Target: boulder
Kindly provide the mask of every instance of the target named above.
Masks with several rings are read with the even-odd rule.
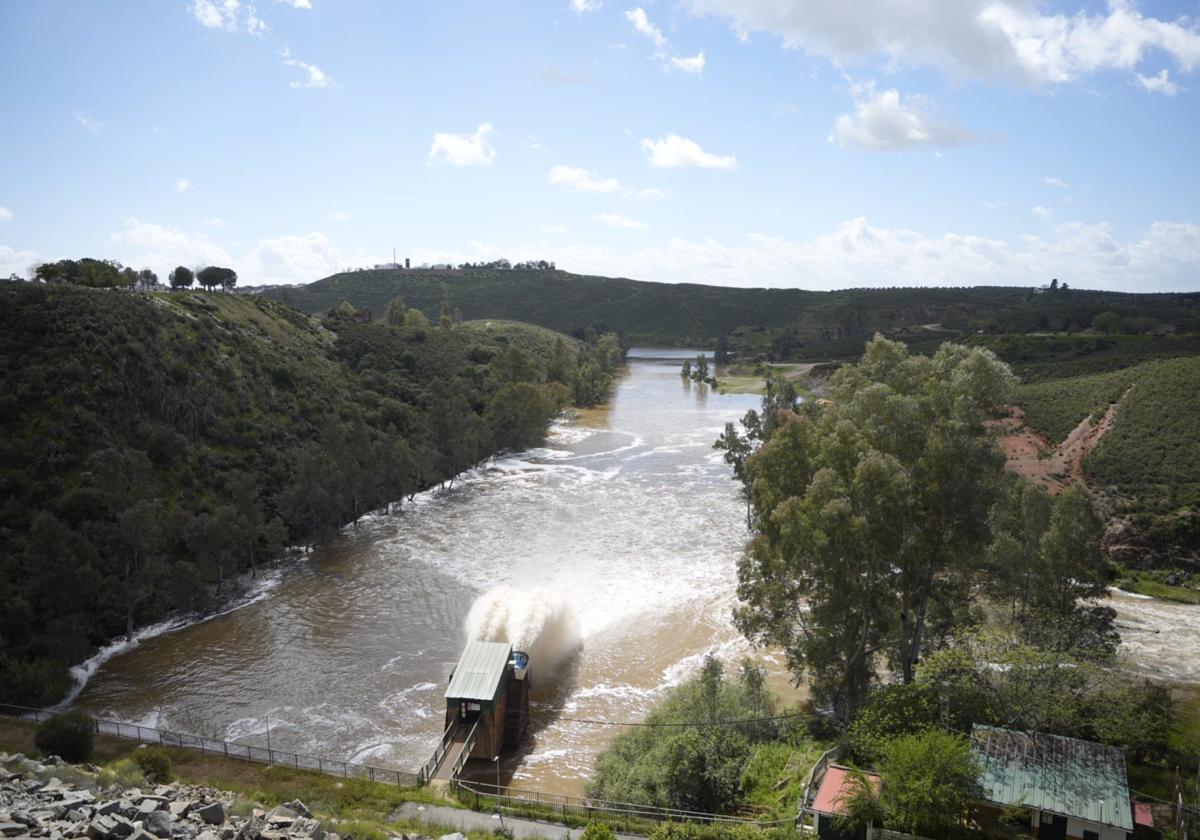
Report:
[[[309,810],[301,800],[295,799],[290,802],[286,803],[289,808],[296,813],[301,816],[308,818],[312,816]]]
[[[206,823],[212,825],[221,825],[225,820],[225,813],[224,806],[219,802],[212,802],[197,809],[197,813],[201,820]]]
[[[9,821],[0,821],[0,835],[7,837],[12,837],[21,835],[26,833],[26,826],[20,823]]]
[[[151,813],[145,818],[144,827],[148,832],[160,838],[171,838],[174,829],[175,821],[167,811],[162,810],[158,810]]]
[[[113,823],[112,836],[123,838],[129,837],[136,831],[136,827],[132,821],[118,814],[113,814],[108,817]]]
[[[237,836],[242,840],[257,840],[265,826],[262,809],[254,809],[253,815],[239,827]]]
[[[114,817],[106,815],[98,815],[91,821],[86,830],[87,836],[95,840],[109,840],[109,838],[114,837],[115,823]]]
[[[142,799],[137,808],[138,815],[143,818],[161,809],[165,803],[165,800],[151,797],[147,797]]]
[[[121,803],[116,800],[108,800],[98,805],[95,810],[95,814],[99,816],[111,815],[119,811],[121,807]]]
[[[187,815],[198,806],[196,802],[188,800],[177,800],[169,803],[169,810],[172,816],[179,818]]]

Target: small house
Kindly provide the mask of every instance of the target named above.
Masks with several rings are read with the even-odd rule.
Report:
[[[506,749],[518,746],[528,726],[531,677],[527,655],[506,642],[470,641],[465,648],[453,672],[446,690],[446,729],[455,726],[466,734],[479,725],[474,742],[470,749],[470,758],[492,759]]]
[[[1124,754],[1119,748],[1089,741],[1042,733],[1030,733],[976,724],[972,731],[972,747],[982,768],[983,807],[998,811],[1023,807],[1031,812],[1031,834],[1040,840],[1132,840],[1135,832],[1134,810],[1129,791]]]
[[[871,835],[869,826],[852,829],[840,826],[838,818],[847,814],[847,802],[854,794],[859,783],[853,770],[837,764],[828,764],[820,778],[813,781],[815,792],[804,808],[813,816],[813,829],[821,840],[864,840]],[[880,785],[880,778],[875,774],[865,772],[861,774],[871,786],[878,790]]]

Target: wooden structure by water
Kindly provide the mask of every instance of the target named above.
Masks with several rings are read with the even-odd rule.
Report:
[[[514,650],[510,643],[472,641],[467,644],[452,674],[445,693],[445,735],[423,773],[430,781],[446,783],[456,779],[471,758],[490,761],[519,745],[528,728],[531,681],[528,657],[524,652]]]

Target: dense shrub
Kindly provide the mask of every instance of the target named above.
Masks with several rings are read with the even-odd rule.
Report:
[[[35,744],[39,750],[48,755],[55,755],[69,762],[84,762],[90,760],[94,746],[94,723],[91,717],[80,711],[72,710],[50,718],[39,725],[35,734]]]
[[[141,770],[147,781],[162,784],[172,781],[172,769],[170,756],[162,747],[141,747],[134,753],[133,760]]]
[[[590,822],[585,828],[582,833],[581,840],[616,840],[616,835],[612,827],[605,823]]]

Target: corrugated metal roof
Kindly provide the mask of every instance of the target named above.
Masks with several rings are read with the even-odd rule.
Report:
[[[997,804],[1023,806],[1132,831],[1133,823],[1124,756],[1119,748],[1082,740],[1041,733],[1028,733],[993,727],[974,725],[971,743],[983,767],[981,782],[986,799]]]
[[[859,784],[849,769],[836,765],[830,765],[822,779],[812,806],[812,810],[831,815],[842,815],[846,813],[846,803],[857,791]],[[881,783],[879,776],[873,773],[864,773],[868,783],[878,792]]]
[[[471,641],[466,646],[454,671],[444,696],[449,699],[459,699],[489,701],[494,698],[511,655],[511,644],[502,642],[489,642]]]

